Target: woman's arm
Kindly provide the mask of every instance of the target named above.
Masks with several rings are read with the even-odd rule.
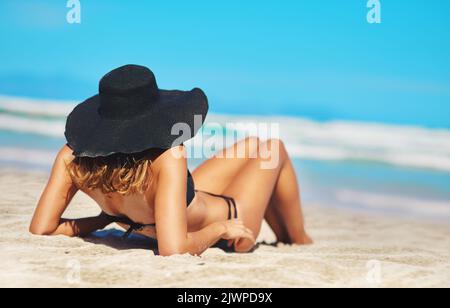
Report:
[[[247,238],[254,241],[253,234],[239,221],[220,222],[212,224],[197,232],[188,232],[186,193],[187,187],[186,183],[187,173],[187,165],[184,147],[180,146],[172,149],[161,155],[163,170],[157,173],[158,179],[158,186],[155,203],[155,215],[157,230],[158,247],[160,255],[165,256],[188,253],[194,255],[200,255],[206,250],[218,242],[222,238],[229,240],[241,238]]]
[[[73,237],[76,236],[83,236],[102,228],[106,227],[109,223],[106,218],[101,215],[96,217],[72,220],[61,219],[64,212],[78,190],[73,183],[66,169],[66,164],[70,163],[74,158],[72,155],[72,151],[69,147],[64,146],[57,155],[48,183],[39,201],[36,209],[29,229],[32,234],[41,235],[64,235]]]

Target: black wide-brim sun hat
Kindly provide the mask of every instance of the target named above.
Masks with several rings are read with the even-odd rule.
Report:
[[[65,136],[70,147],[76,157],[105,157],[115,154],[130,154],[139,153],[152,148],[167,149],[180,145],[195,136],[204,123],[208,110],[208,100],[204,92],[200,89],[196,88],[190,91],[162,90],[158,88],[154,74],[146,67],[134,65],[127,65],[111,71],[101,79],[99,87],[99,94],[92,97],[75,107],[68,117],[66,125]]]

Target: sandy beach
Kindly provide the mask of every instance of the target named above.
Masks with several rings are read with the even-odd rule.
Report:
[[[39,237],[28,234],[27,228],[38,197],[47,180],[45,175],[2,170],[0,177],[1,197],[0,204],[0,255],[1,287],[450,287],[450,226],[431,222],[412,221],[378,215],[340,211],[309,204],[305,205],[308,228],[317,244],[309,247],[276,246],[261,244],[253,254],[228,254],[218,249],[210,249],[202,257],[178,256],[167,258],[155,256],[153,249],[156,243],[140,238],[134,238],[126,242],[122,241],[117,227],[96,234],[87,239],[59,237]],[[79,194],[64,217],[80,217],[98,214],[99,209],[92,201]],[[265,227],[259,240],[269,242],[274,239],[269,229]]]

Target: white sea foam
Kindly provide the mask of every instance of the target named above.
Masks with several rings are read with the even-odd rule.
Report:
[[[212,114],[208,117],[206,126],[216,123],[223,125],[227,123],[278,123],[280,127],[280,136],[285,142],[290,153],[293,157],[310,159],[339,161],[343,160],[356,161],[367,161],[414,168],[424,168],[450,172],[450,131],[443,129],[431,129],[418,127],[338,121],[326,122],[320,122],[299,118],[225,115]],[[65,118],[76,104],[68,102],[43,101],[19,98],[0,97],[0,130],[4,130],[63,138]],[[191,144],[195,146],[201,146],[202,139],[196,137]]]
[[[18,98],[14,97],[0,96],[0,110],[12,113],[17,113],[29,116],[38,116],[55,117],[59,117],[63,118],[67,116],[75,106],[75,102],[66,102],[46,100],[41,100],[26,98]]]
[[[40,119],[35,119],[6,114],[0,114],[0,130],[12,131],[14,132],[34,134],[47,136],[54,137],[63,137],[65,126],[64,121],[52,121]]]
[[[56,151],[37,150],[20,148],[6,147],[0,147],[0,162],[23,163],[42,166],[47,167],[51,166],[53,162],[56,155]]]
[[[300,118],[278,117],[250,117],[217,115],[209,117],[209,121],[216,121],[223,124],[227,121],[240,122],[255,122],[280,123],[280,136],[285,142],[290,153],[293,157],[323,160],[344,160],[367,161],[390,164],[398,166],[418,168],[426,168],[450,172],[450,131],[442,129],[431,129],[418,127],[352,122],[335,121],[331,122],[318,122]]]

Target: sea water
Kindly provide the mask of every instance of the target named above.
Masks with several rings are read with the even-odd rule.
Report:
[[[433,129],[429,128],[346,121],[317,121],[296,117],[268,117],[210,114],[204,127],[218,123],[226,127],[227,122],[237,122],[278,123],[280,128],[280,137],[284,140],[297,171],[305,204],[365,211],[438,220],[450,223],[450,131],[446,129]],[[0,97],[0,167],[30,169],[49,171],[57,151],[65,142],[63,135],[66,115],[74,108],[75,102],[34,100],[12,97]],[[201,163],[202,158],[190,159],[191,169]],[[201,147],[197,138],[187,144],[188,147]],[[223,129],[223,135],[235,133]]]

